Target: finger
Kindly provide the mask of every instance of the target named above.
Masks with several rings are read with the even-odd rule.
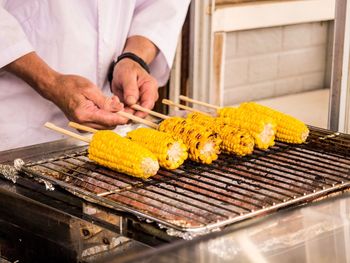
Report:
[[[102,91],[95,86],[94,86],[89,89],[88,88],[84,94],[85,95],[87,99],[91,101],[101,109],[103,109],[107,104],[108,106],[108,99],[102,92]]]
[[[130,105],[136,104],[139,99],[139,88],[137,82],[137,75],[135,74],[131,74],[127,76],[126,75],[124,80],[120,80],[123,88],[123,99],[125,103],[125,104]]]
[[[146,118],[144,117],[148,116],[148,113],[140,111],[137,111],[133,114],[136,116],[142,118]]]
[[[133,109],[129,107],[125,107],[124,110],[124,112],[128,113],[133,114],[135,113],[135,109],[134,111]]]
[[[108,110],[112,112],[116,112],[120,111],[124,109],[124,104],[120,102],[119,98],[116,96],[112,96],[111,98],[111,102],[109,106],[106,110],[108,111]]]
[[[124,98],[123,89],[116,81],[114,83],[113,81],[112,87],[113,85],[112,92],[113,94],[118,97],[121,102],[124,102]]]
[[[116,113],[106,111],[104,110],[98,109],[95,111],[90,113],[87,119],[89,123],[93,123],[104,127],[113,127],[117,125],[124,124],[128,123],[128,119],[121,116]]]
[[[140,97],[140,104],[141,106],[151,110],[154,106],[159,96],[158,93],[158,89],[156,81],[154,81],[150,80],[142,84],[142,85],[140,88],[141,92]]]
[[[152,110],[154,108],[156,100],[158,99],[158,89],[155,83],[151,82],[144,83],[141,89],[142,92],[140,98],[140,106],[144,107],[144,108]],[[144,112],[138,111],[135,115],[140,117],[143,118],[147,116],[148,114]]]

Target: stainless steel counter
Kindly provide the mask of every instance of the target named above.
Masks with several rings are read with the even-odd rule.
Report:
[[[135,253],[145,249],[151,249],[149,246],[121,235],[120,216],[116,214],[112,214],[107,210],[102,210],[97,207],[93,206],[81,199],[63,191],[47,191],[43,185],[27,178],[19,177],[16,183],[5,179],[1,176],[0,181],[0,262],[36,262],[104,262],[106,257],[117,261],[119,254]],[[78,145],[69,139],[55,142],[37,145],[8,151],[0,153],[0,163],[12,164],[14,159],[19,157],[25,160],[34,160],[38,154],[48,156],[62,150],[74,150]]]
[[[350,237],[349,233],[350,209],[350,195],[344,193],[336,198],[330,198],[300,207],[285,209],[271,215],[261,214],[259,218],[252,219],[235,224],[219,232],[215,232],[189,241],[180,240],[154,249],[133,240],[126,240],[125,244],[132,244],[131,249],[126,252],[123,247],[117,251],[118,257],[113,252],[106,256],[102,262],[247,262],[327,262],[331,261],[340,262],[350,262]],[[62,191],[46,191],[44,187],[25,177],[19,177],[16,184],[0,179],[0,199],[2,203],[0,211],[0,230],[10,229],[4,233],[0,232],[0,237],[6,236],[7,240],[0,240],[0,247],[2,252],[3,244],[8,244],[22,248],[18,240],[26,240],[26,245],[31,244],[42,244],[39,248],[49,243],[40,237],[50,237],[46,240],[52,241],[52,255],[64,248],[67,254],[73,251],[72,258],[82,258],[82,254],[91,243],[87,242],[83,231],[72,231],[76,225],[79,229],[84,229],[85,225],[90,222],[98,223],[99,218],[89,214],[84,210],[85,202],[79,198],[66,194]],[[0,164],[11,164],[16,157],[32,161],[43,156],[47,158],[62,151],[75,151],[79,145],[69,140],[65,140],[0,153]],[[118,224],[110,225],[101,228],[112,234],[112,238],[120,238]],[[344,172],[341,176],[346,177],[350,175],[349,167],[343,168]],[[21,230],[13,238],[10,233],[15,230]],[[348,149],[348,145],[338,144],[340,150],[344,148]],[[22,250],[31,252],[36,251],[35,245],[29,250]],[[65,235],[56,235],[62,233],[62,225],[66,231]],[[29,232],[34,235],[23,235],[22,231]],[[335,138],[327,136],[331,142]],[[45,262],[36,259],[32,262]],[[42,240],[36,243],[30,240]],[[344,154],[343,158],[347,158],[348,154]],[[42,220],[44,214],[46,219]],[[21,229],[16,227],[21,225]]]
[[[299,208],[282,211],[273,215],[238,225],[219,233],[182,243],[172,244],[154,252],[147,252],[131,258],[125,258],[119,262],[165,262],[169,263],[182,262],[201,262],[205,263],[228,262],[322,262],[350,262],[350,194],[345,194],[338,197],[328,199]]]

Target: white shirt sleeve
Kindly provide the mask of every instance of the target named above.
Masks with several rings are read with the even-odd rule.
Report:
[[[165,84],[168,78],[173,61],[176,49],[178,37],[185,18],[190,0],[139,0],[136,7],[128,36],[133,36],[137,35],[145,37],[152,41],[158,48],[160,52],[150,66],[151,74],[158,80],[158,84],[161,86]]]
[[[15,18],[11,15],[0,5],[0,69],[10,63],[22,56],[32,51],[33,51],[33,47],[29,42],[27,38],[20,25]]]

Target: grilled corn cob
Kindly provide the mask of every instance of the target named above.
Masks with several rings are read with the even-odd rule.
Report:
[[[235,127],[229,124],[225,124],[223,120],[219,118],[216,118],[202,114],[198,112],[193,112],[187,115],[187,120],[193,121],[210,129],[218,134],[222,141],[220,147],[223,152],[235,154],[239,156],[243,156],[252,153],[254,149],[254,139],[249,132]]]
[[[216,134],[202,126],[201,125],[186,121],[185,119],[178,117],[173,117],[163,121],[159,126],[159,130],[171,134],[174,138],[183,140],[189,150],[189,158],[194,161],[209,164],[213,161],[217,159],[220,152],[219,146],[221,141]]]
[[[170,134],[148,128],[139,128],[127,133],[127,137],[133,141],[137,143],[150,150],[158,159],[160,166],[169,169],[175,169],[179,167],[186,160],[188,156],[187,149],[186,145],[181,140],[177,140],[173,138]]]
[[[232,125],[234,127],[249,131],[254,138],[256,146],[261,149],[266,149],[269,147],[274,145],[274,142],[276,130],[276,122],[270,117],[246,110],[240,108],[226,107],[218,110],[218,115],[221,119],[223,123]]]
[[[133,142],[126,138],[124,138],[113,132],[102,130],[104,131],[99,131],[94,134],[88,150],[90,159],[102,165],[126,174],[136,177],[147,178],[156,174],[159,168],[159,166],[156,156],[147,149]]]
[[[270,108],[253,102],[242,103],[239,107],[240,108],[258,113],[263,115],[268,116],[274,119],[277,125],[276,140],[291,143],[299,144],[305,142],[309,134],[309,130],[305,124],[301,121],[291,116]]]

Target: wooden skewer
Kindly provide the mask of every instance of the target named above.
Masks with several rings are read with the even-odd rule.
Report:
[[[142,118],[136,116],[129,113],[124,112],[120,111],[116,113],[125,118],[127,118],[139,123],[144,124],[155,129],[158,129],[158,125],[148,120],[146,120]]]
[[[116,113],[126,118],[131,119],[136,122],[141,123],[156,129],[158,128],[158,125],[152,122],[138,117],[128,113],[124,112],[118,112]],[[69,122],[68,126],[75,128],[79,130],[90,132],[93,133],[95,133],[99,130],[83,125],[79,124],[75,122]]]
[[[79,124],[80,123],[73,122],[69,122],[68,125],[69,126],[78,130],[94,133],[95,133],[99,130],[83,125]]]
[[[82,141],[89,143],[91,142],[91,139],[67,130],[59,127],[49,122],[47,122],[43,125],[46,127],[55,131],[69,136]]]
[[[99,130],[83,125],[75,122],[69,122],[68,125],[69,126],[78,130],[94,133],[95,133]]]
[[[139,111],[145,112],[151,115],[162,119],[166,119],[170,118],[169,116],[153,111],[136,104],[135,104],[130,107],[133,109]]]
[[[193,112],[197,112],[208,116],[212,116],[211,115],[207,113],[190,107],[177,103],[174,102],[170,100],[164,99],[163,98],[162,103],[169,106],[177,107],[181,109],[187,110]]]
[[[213,109],[217,110],[221,108],[221,107],[211,104],[207,103],[192,99],[188,97],[181,95],[179,97],[181,100],[195,104],[196,104],[207,107]]]

